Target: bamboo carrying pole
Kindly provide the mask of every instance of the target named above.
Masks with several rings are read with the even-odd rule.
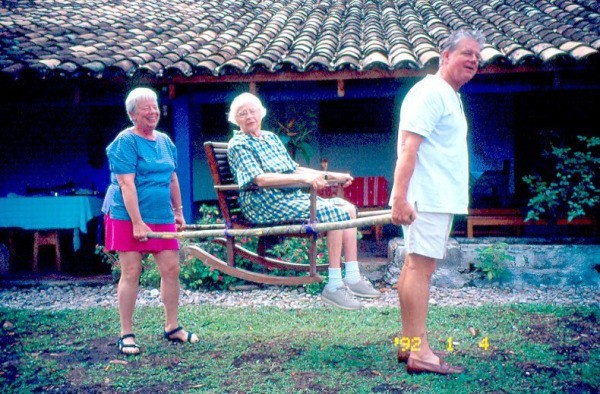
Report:
[[[322,232],[349,228],[388,224],[391,223],[391,213],[384,213],[386,214],[371,215],[347,221],[320,223],[289,225],[243,229],[213,229],[196,231],[170,232],[150,232],[147,238],[170,239],[183,239],[204,238],[230,236],[254,236],[283,235],[293,233],[299,233]],[[372,211],[375,212],[390,212],[388,211]]]
[[[186,224],[183,228],[184,231],[193,230],[208,230],[219,229],[223,229],[225,228],[225,224],[221,223],[221,224],[214,223],[216,224]]]
[[[215,223],[213,224],[186,224],[183,228],[184,231],[199,230],[205,230],[224,229],[226,224],[220,223]],[[391,210],[380,210],[376,211],[371,211],[359,212],[357,215],[358,218],[383,215],[389,214]]]

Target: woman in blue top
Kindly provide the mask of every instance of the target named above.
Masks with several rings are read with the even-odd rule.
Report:
[[[111,182],[104,201],[106,248],[118,252],[121,274],[118,286],[118,299],[121,329],[118,345],[122,354],[138,354],[141,350],[135,342],[132,318],[137,297],[139,280],[142,270],[142,258],[144,253],[153,253],[161,278],[161,296],[165,311],[164,337],[172,341],[195,342],[199,340],[197,336],[182,329],[178,324],[178,305],[180,289],[179,245],[177,240],[148,239],[147,234],[151,231],[173,232],[185,224],[182,211],[181,196],[177,174],[177,154],[175,146],[167,135],[155,130],[160,118],[156,92],[147,88],[137,88],[130,92],[126,100],[126,110],[134,126],[122,131],[106,148],[111,174]]]

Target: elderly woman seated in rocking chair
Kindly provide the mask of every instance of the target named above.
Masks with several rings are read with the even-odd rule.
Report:
[[[234,99],[231,105],[228,120],[240,128],[229,141],[228,158],[230,165],[240,189],[240,205],[246,218],[256,224],[288,221],[294,219],[309,219],[310,195],[297,189],[283,189],[278,187],[300,184],[311,186],[318,190],[326,186],[328,179],[340,182],[346,186],[350,185],[353,179],[349,174],[319,171],[300,166],[292,160],[283,144],[275,134],[261,129],[261,123],[266,111],[258,97],[249,93],[243,93]],[[327,231],[327,247],[329,258],[329,281],[322,292],[321,301],[344,309],[353,310],[360,309],[363,305],[351,296],[375,298],[382,296],[360,273],[357,258],[357,228]],[[354,205],[340,198],[326,199],[317,198],[317,221],[328,222],[349,220],[356,217],[356,209]],[[345,258],[345,275],[342,280],[341,264],[342,250]],[[248,189],[252,184],[260,187]]]

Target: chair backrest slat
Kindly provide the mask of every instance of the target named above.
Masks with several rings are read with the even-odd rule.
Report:
[[[227,143],[208,141],[204,143],[205,151],[213,180],[215,190],[217,194],[219,208],[224,220],[233,228],[247,228],[254,225],[244,217],[239,202],[239,189],[227,159]],[[300,219],[302,218],[278,223],[272,223],[269,225],[280,224],[291,224],[304,223],[306,219]],[[307,236],[305,234],[300,236]]]
[[[242,213],[239,204],[239,190],[230,188],[220,188],[217,186],[229,186],[236,187],[235,180],[227,159],[227,153],[228,143],[208,141],[204,143],[205,150],[218,199],[219,208],[223,216],[224,220],[232,225],[242,220]]]

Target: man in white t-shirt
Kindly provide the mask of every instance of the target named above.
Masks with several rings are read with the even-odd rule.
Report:
[[[458,90],[475,76],[481,58],[480,53],[484,43],[484,37],[480,32],[466,29],[453,32],[442,46],[439,71],[434,75],[428,75],[409,91],[401,106],[398,145],[398,155],[390,204],[392,208],[392,222],[403,227],[406,257],[398,282],[398,290],[402,322],[402,334],[398,354],[398,362],[407,362],[407,371],[411,373],[429,372],[441,374],[451,374],[464,372],[464,368],[450,365],[439,357],[443,352],[431,350],[427,337],[426,328],[430,280],[436,266],[436,260],[444,257],[454,214],[467,214],[468,202],[468,173],[467,124]]]

